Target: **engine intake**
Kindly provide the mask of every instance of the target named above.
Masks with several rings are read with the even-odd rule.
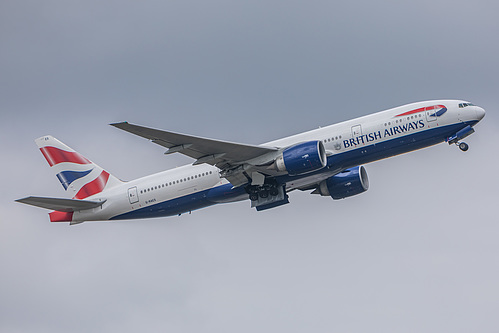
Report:
[[[369,182],[366,170],[363,166],[358,166],[342,171],[342,172],[323,181],[319,184],[318,193],[324,196],[330,196],[335,200],[346,198],[362,193],[368,190],[369,186]]]
[[[300,175],[318,170],[326,166],[327,160],[325,149],[323,143],[320,141],[311,141],[302,143],[286,148],[282,153],[282,155],[277,158],[275,162],[276,169],[279,171],[286,172],[290,175]]]

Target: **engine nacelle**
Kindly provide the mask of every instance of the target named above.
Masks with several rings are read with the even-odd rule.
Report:
[[[319,184],[318,191],[322,196],[330,196],[336,200],[353,196],[367,191],[369,187],[369,182],[366,170],[363,166],[356,166],[358,167],[351,168],[344,171],[323,181]]]
[[[326,166],[327,160],[325,149],[323,143],[320,141],[311,141],[302,143],[286,148],[282,153],[282,155],[277,158],[275,162],[276,169],[279,171],[286,172],[290,175],[300,175],[318,170]]]

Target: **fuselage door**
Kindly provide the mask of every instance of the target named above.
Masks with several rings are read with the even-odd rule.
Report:
[[[425,111],[426,117],[428,122],[435,121],[437,118],[436,114],[437,110],[435,106],[429,106],[431,107],[426,107]]]
[[[352,138],[359,137],[357,136],[362,136],[362,132],[361,125],[355,125],[357,126],[353,126],[351,130],[352,130]]]
[[[130,204],[133,204],[138,202],[139,201],[137,187],[133,187],[129,189],[128,190],[128,196]]]

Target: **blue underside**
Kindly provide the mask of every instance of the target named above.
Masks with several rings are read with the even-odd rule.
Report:
[[[160,217],[177,215],[213,205],[220,202],[226,201],[246,193],[244,188],[240,187],[232,189],[232,184],[226,184],[214,188],[198,192],[188,195],[156,204],[113,217],[111,220],[136,219],[145,218]]]
[[[477,122],[467,122],[431,129],[390,140],[362,147],[328,157],[327,166],[314,174],[316,174],[327,171],[328,168],[341,169],[345,169],[416,150],[443,142],[449,137],[453,135],[463,128],[469,125],[474,126]],[[227,184],[221,186],[145,207],[123,214],[111,218],[111,220],[133,219],[170,216],[177,215],[213,205],[220,202],[228,201],[232,198],[244,195],[245,191],[243,187],[233,188],[231,184]],[[283,176],[275,178],[279,184],[283,184],[293,180],[309,176],[315,173],[299,176]]]

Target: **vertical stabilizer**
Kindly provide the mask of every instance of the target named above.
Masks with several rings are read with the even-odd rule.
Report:
[[[102,192],[121,183],[121,181],[94,163],[52,136],[45,136],[34,140],[50,166],[55,172],[58,179],[68,194],[75,199],[83,199]]]

